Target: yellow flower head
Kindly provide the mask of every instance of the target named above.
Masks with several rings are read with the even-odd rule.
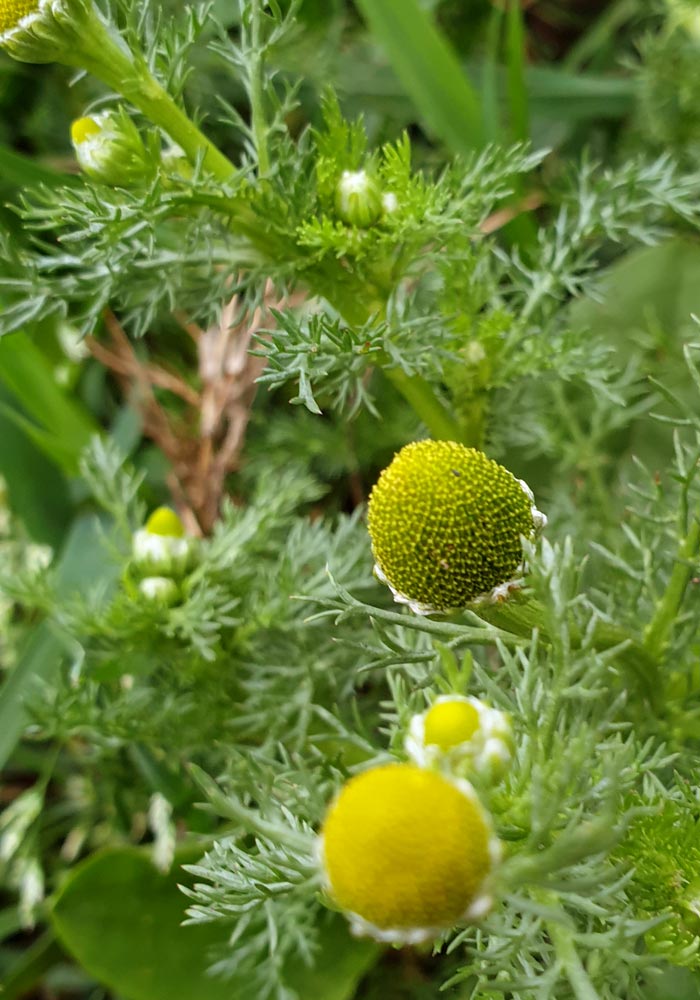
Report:
[[[476,919],[487,911],[492,903],[486,887],[498,856],[498,846],[484,811],[470,785],[405,763],[374,768],[348,781],[330,808],[321,831],[321,858],[328,887],[333,900],[348,913],[357,933],[369,933],[380,940],[415,944],[428,939],[464,919]]]
[[[40,0],[0,0],[0,35],[15,29],[24,18],[37,12],[40,6]]]
[[[533,538],[547,520],[534,506],[531,490],[506,469],[477,450],[454,442],[427,440],[406,445],[382,473],[370,496],[368,518],[377,575],[390,586],[397,601],[407,604],[419,614],[462,606],[477,599],[504,597],[522,569],[522,537]]]
[[[415,763],[421,766],[431,766],[437,762],[450,770],[479,772],[493,779],[499,777],[510,762],[513,749],[512,729],[508,715],[475,698],[458,695],[445,695],[438,698],[430,708],[412,717],[405,745],[406,752]]]

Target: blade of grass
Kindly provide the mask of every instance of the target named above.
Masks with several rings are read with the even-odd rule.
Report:
[[[34,541],[56,547],[60,544],[70,520],[72,506],[66,479],[59,467],[45,456],[19,428],[16,422],[0,414],[0,473],[7,484],[9,505],[14,515],[21,520]],[[10,395],[0,384],[0,407],[13,405]]]
[[[640,11],[643,6],[640,0],[618,0],[606,8],[585,34],[581,36],[569,51],[563,62],[563,66],[568,70],[578,70],[589,60],[610,44],[615,32]]]
[[[485,145],[485,136],[480,98],[462,70],[457,56],[416,0],[358,0],[358,6],[376,39],[384,49],[395,72],[422,117],[426,129],[440,138],[453,152],[468,153]]]
[[[490,16],[486,37],[486,49],[481,80],[481,89],[485,137],[487,142],[498,142],[501,137],[500,74],[500,54],[503,20],[503,10],[498,7],[494,7]]]
[[[510,0],[507,13],[506,48],[507,82],[511,133],[514,141],[528,141],[530,137],[530,121],[528,95],[525,77],[525,36],[522,10],[520,0]]]
[[[38,427],[45,430],[58,443],[53,457],[62,467],[71,466],[75,470],[80,455],[98,428],[89,413],[73,399],[55,380],[53,368],[42,351],[36,346],[26,333],[16,333],[0,340],[0,380],[16,398],[25,414],[32,418]],[[36,444],[44,450],[51,447],[51,442],[46,440],[46,435],[31,434]],[[28,433],[31,426],[22,428]]]
[[[40,164],[34,159],[16,152],[0,144],[0,182],[3,187],[23,187],[42,184],[51,187],[79,184],[79,178],[74,175],[61,172]]]
[[[2,994],[3,1000],[18,1000],[29,995],[30,989],[38,984],[46,972],[59,962],[65,961],[66,955],[58,943],[52,930],[48,930],[20,955],[16,962],[9,970],[2,988]]]

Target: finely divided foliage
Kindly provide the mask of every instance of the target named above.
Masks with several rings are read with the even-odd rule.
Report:
[[[500,843],[503,858],[489,871],[491,908],[440,933],[405,997],[451,996],[487,1000],[649,1000],[670,965],[700,970],[697,730],[700,714],[697,628],[700,482],[700,345],[685,344],[671,378],[643,379],[661,349],[639,338],[619,349],[576,312],[572,299],[614,294],[615,262],[640,244],[652,247],[678,228],[697,237],[700,176],[663,154],[603,168],[585,155],[573,170],[545,179],[545,153],[521,142],[497,142],[437,165],[404,134],[375,143],[362,120],[349,121],[331,89],[310,98],[289,54],[302,37],[301,4],[242,0],[234,15],[219,4],[196,4],[171,21],[152,3],[113,2],[108,12],[136,57],[120,109],[138,128],[151,167],[128,190],[97,174],[28,188],[14,206],[23,235],[2,238],[0,335],[51,321],[100,340],[105,315],[120,319],[116,345],[135,341],[136,376],[118,354],[111,370],[128,385],[154,441],[206,437],[211,451],[231,441],[209,425],[196,377],[204,382],[222,339],[222,384],[230,386],[246,364],[224,353],[235,330],[249,322],[259,390],[247,431],[245,462],[236,447],[221,479],[230,485],[212,526],[199,524],[177,461],[166,476],[193,540],[188,565],[161,571],[170,588],[146,585],[133,545],[155,493],[159,459],[136,455],[124,411],[82,454],[76,504],[101,566],[93,581],[76,583],[63,556],[47,569],[19,556],[22,539],[1,543],[0,614],[21,635],[43,620],[50,652],[26,690],[27,740],[56,748],[38,781],[0,817],[0,874],[18,895],[25,927],[38,916],[43,884],[84,851],[153,835],[153,856],[166,868],[178,835],[187,848],[182,920],[226,929],[201,962],[254,1000],[310,1000],[314,974],[352,951],[320,855],[318,832],[345,781],[372,768],[405,761],[410,720],[444,695],[474,696],[504,713],[512,727],[513,758],[498,776],[465,766],[457,778],[479,799]],[[520,590],[506,599],[424,617],[397,605],[375,576],[364,502],[380,471],[409,440],[427,436],[485,450],[523,507],[509,536],[508,582],[517,568]],[[160,119],[138,88],[156,79],[180,107],[197,86],[194,68],[230,83],[207,107],[203,127],[236,154],[230,162],[170,109]],[[345,172],[365,171],[382,201],[358,224],[338,210],[337,188]],[[385,957],[369,949],[340,998],[380,996]],[[542,540],[531,527],[530,499],[506,470],[528,479],[551,523]],[[536,205],[538,227],[517,240],[506,226]],[[176,347],[149,384],[150,353],[170,337]],[[400,555],[415,555],[426,536],[418,517]],[[294,133],[302,102],[312,100],[314,124]],[[189,427],[182,402],[194,397],[201,426]],[[22,414],[17,421],[41,446],[45,432]],[[452,513],[441,509],[434,516],[443,536]],[[169,424],[157,407],[172,392]],[[21,648],[16,677],[33,653]]]

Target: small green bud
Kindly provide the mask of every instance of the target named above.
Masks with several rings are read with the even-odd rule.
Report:
[[[146,181],[154,172],[154,166],[149,157],[145,146],[135,125],[123,109],[105,112],[75,120],[71,127],[71,137],[78,162],[83,172],[93,179],[115,187],[134,187]]]
[[[166,606],[171,606],[179,600],[180,596],[180,592],[175,582],[171,579],[167,577],[162,577],[155,576],[151,577],[147,577],[140,581],[138,588],[140,594],[148,600],[152,602]]]
[[[336,190],[335,202],[338,215],[345,223],[362,228],[367,228],[378,220],[382,212],[382,198],[380,189],[375,179],[363,169],[359,171],[344,171],[337,185]]]
[[[194,539],[185,536],[185,530],[182,522],[175,512],[165,507],[160,507],[151,514],[143,528],[134,534],[132,542],[132,560],[135,567],[144,577],[179,577],[186,573],[191,564],[194,553]]]

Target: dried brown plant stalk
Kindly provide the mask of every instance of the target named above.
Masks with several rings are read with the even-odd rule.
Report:
[[[180,315],[175,317],[196,344],[198,358],[198,388],[194,387],[164,365],[140,359],[115,315],[109,311],[105,315],[108,344],[89,337],[87,342],[92,355],[113,372],[123,390],[142,415],[144,435],[156,444],[172,465],[168,481],[175,503],[188,531],[193,534],[208,534],[216,520],[225,491],[227,476],[238,468],[257,387],[255,382],[265,366],[265,359],[249,352],[255,334],[275,323],[270,310],[299,306],[303,300],[303,294],[282,301],[276,300],[272,284],[268,281],[262,305],[240,317],[238,296],[234,296],[222,309],[219,322],[205,330]],[[180,416],[158,399],[156,388],[180,397],[185,410]]]

